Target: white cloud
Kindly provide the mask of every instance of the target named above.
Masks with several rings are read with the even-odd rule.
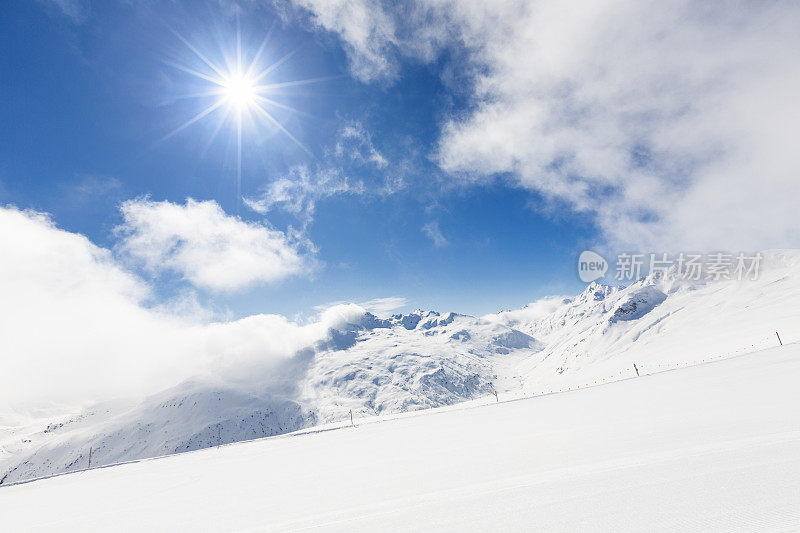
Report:
[[[500,313],[486,315],[482,317],[485,320],[502,323],[511,327],[516,327],[521,324],[530,324],[551,314],[566,301],[566,297],[562,296],[548,296],[535,301],[519,309],[499,312]]]
[[[431,221],[422,226],[422,232],[431,239],[436,247],[442,247],[446,246],[450,244],[448,240],[444,236],[441,232],[439,226],[438,221]]]
[[[800,133],[800,108],[795,101],[800,89],[800,61],[793,51],[800,47],[800,4],[792,3],[608,0],[604,2],[419,0],[409,8],[374,8],[374,18],[317,18],[364,57],[382,55],[389,63],[401,54],[428,61],[444,48],[462,54],[465,61],[452,66],[471,81],[472,104],[467,112],[444,122],[436,157],[440,166],[461,183],[481,182],[495,175],[508,176],[513,185],[536,191],[555,205],[591,214],[607,239],[616,246],[661,249],[755,249],[800,245],[800,231],[794,214],[800,183],[796,176],[800,155],[793,143]],[[366,31],[373,39],[352,39]],[[316,3],[306,1],[306,8],[323,9]],[[377,25],[388,29],[381,32],[368,31]]]
[[[323,29],[337,33],[342,37],[354,76],[363,81],[372,81],[395,78],[398,66],[392,57],[393,53],[391,45],[394,41],[394,21],[378,0],[295,0],[295,3],[309,11],[315,24]]]
[[[189,198],[184,205],[138,199],[125,202],[120,206],[125,222],[116,229],[121,237],[119,248],[120,253],[141,263],[148,271],[159,272],[167,270],[177,272],[194,285],[216,291],[233,291],[261,283],[268,283],[305,271],[305,262],[298,243],[293,241],[282,232],[261,224],[246,222],[237,217],[228,216],[215,201],[198,202]]]
[[[29,408],[49,402],[65,402],[72,405],[117,397],[153,393],[189,378],[208,376],[239,380],[260,375],[277,361],[289,360],[296,352],[327,337],[328,330],[364,311],[354,306],[342,306],[326,310],[317,320],[302,326],[279,315],[256,315],[233,321],[210,322],[206,312],[188,297],[177,305],[148,306],[153,297],[149,285],[115,261],[109,250],[98,247],[81,235],[59,229],[43,214],[0,206],[0,248],[4,257],[0,262],[0,369],[0,414],[13,405]]]
[[[158,352],[163,356],[171,341],[167,332],[171,324],[140,306],[141,302],[149,296],[149,288],[140,280],[116,264],[109,251],[97,247],[82,236],[59,230],[42,214],[0,207],[0,247],[3,251],[3,259],[0,263],[0,320],[3,330],[0,340],[0,354],[3,370],[0,374],[0,405],[31,400],[89,397],[95,394],[112,392],[118,383],[112,376],[125,373],[130,381],[140,386],[146,379],[138,360],[152,357],[151,344],[143,335],[158,337],[165,347]],[[158,382],[159,376],[146,376]]]
[[[325,313],[332,309],[357,309],[362,312],[368,311],[379,316],[384,316],[395,310],[403,307],[408,304],[408,300],[403,297],[396,297],[390,297],[376,298],[366,301],[357,303],[353,303],[345,301],[337,301],[315,306],[314,309],[323,316],[329,316]]]

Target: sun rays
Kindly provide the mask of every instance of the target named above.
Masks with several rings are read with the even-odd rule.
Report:
[[[235,50],[220,62],[213,61],[196,46],[176,31],[171,30],[193,55],[195,66],[169,61],[171,66],[190,76],[203,87],[192,93],[184,94],[179,97],[203,100],[207,102],[197,113],[168,133],[163,139],[169,138],[204,120],[217,119],[213,131],[214,136],[227,124],[236,133],[236,185],[237,202],[241,200],[242,164],[242,147],[245,123],[255,127],[246,129],[256,135],[258,128],[277,129],[302,150],[311,155],[310,150],[294,135],[284,125],[274,114],[275,110],[302,115],[306,114],[276,99],[285,89],[329,80],[333,77],[321,77],[298,80],[270,82],[270,76],[297,52],[292,51],[269,63],[264,61],[271,31],[265,37],[252,57],[245,57],[242,45],[241,31],[237,30],[235,40]]]

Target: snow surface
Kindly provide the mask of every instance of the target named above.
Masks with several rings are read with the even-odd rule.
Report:
[[[330,339],[274,366],[253,381],[235,384],[195,379],[143,400],[95,406],[55,420],[46,419],[39,424],[11,425],[0,440],[7,458],[0,457],[0,484],[87,467],[90,448],[94,466],[215,446],[220,432],[225,443],[285,433],[310,426],[349,418],[350,410],[359,417],[433,408],[491,395],[495,389],[520,388],[520,384],[498,374],[508,363],[528,356],[541,348],[532,337],[501,324],[451,313],[420,312],[407,316],[380,319],[366,313],[357,321],[330,332]]]
[[[358,419],[356,427],[329,425],[304,432],[65,475],[0,488],[0,525],[4,530],[69,531],[114,530],[338,530],[342,531],[437,530],[775,531],[800,529],[800,345],[796,344],[568,392],[478,406],[469,404],[409,414]]]
[[[0,484],[86,468],[90,448],[95,466],[216,446],[219,434],[226,443],[287,433],[324,424],[349,421],[350,412],[359,419],[454,405],[464,402],[493,403],[495,391],[501,399],[521,398],[591,386],[635,376],[634,364],[645,373],[729,357],[777,345],[777,330],[785,343],[800,341],[800,251],[767,251],[759,280],[733,281],[687,281],[670,273],[645,278],[623,288],[592,284],[576,297],[549,299],[526,308],[482,317],[424,311],[382,318],[363,312],[350,314],[329,331],[324,340],[241,381],[223,381],[197,377],[148,398],[134,398],[69,410],[58,416],[48,412],[26,417],[18,413],[0,413]]]

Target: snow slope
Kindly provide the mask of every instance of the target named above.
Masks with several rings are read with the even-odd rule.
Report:
[[[452,313],[419,312],[382,320],[366,312],[358,320],[331,331],[328,339],[242,382],[220,382],[207,379],[190,381],[140,401],[95,406],[53,421],[45,419],[41,424],[8,428],[0,441],[6,456],[0,455],[0,484],[87,467],[91,450],[93,466],[214,446],[220,437],[226,443],[285,433],[324,422],[349,419],[351,409],[357,418],[443,406],[490,395],[496,386],[509,387],[506,379],[498,379],[498,355],[512,362],[541,348],[530,336],[502,325]]]
[[[283,436],[77,473],[0,488],[0,519],[4,530],[146,530],[155,531],[265,530],[276,531],[315,529],[347,531],[403,530],[688,531],[765,531],[796,530],[800,525],[800,345],[795,344],[718,361],[569,392],[475,407],[458,407],[360,420],[357,427],[327,427],[297,435]]]
[[[644,373],[732,356],[777,345],[776,330],[786,342],[800,341],[800,251],[775,251],[765,253],[764,265],[759,280],[733,281],[686,281],[672,273],[647,277],[623,288],[592,284],[578,296],[549,301],[545,313],[536,306],[479,318],[449,313],[422,312],[379,318],[365,312],[329,331],[327,338],[245,381],[229,382],[197,378],[148,398],[98,405],[56,417],[17,420],[0,415],[0,484],[87,467],[90,448],[94,466],[215,446],[220,435],[224,443],[280,434],[321,424],[349,420],[351,410],[357,419],[445,406],[478,399],[522,397],[610,382],[635,375],[634,365]]]
[[[546,315],[529,320],[525,309],[493,315],[485,318],[520,330],[536,338],[545,348],[524,361],[517,370],[525,379],[524,390],[530,393],[589,384],[623,373],[630,376],[634,362],[641,368],[656,369],[734,355],[777,345],[775,332],[779,330],[784,343],[800,341],[800,256],[797,251],[764,251],[764,267],[757,280],[692,281],[679,278],[674,272],[646,277],[624,288],[590,284],[584,292],[574,298],[565,298]]]

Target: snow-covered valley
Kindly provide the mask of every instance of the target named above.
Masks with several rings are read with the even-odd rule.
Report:
[[[765,264],[758,280],[687,281],[671,274],[651,276],[623,288],[592,284],[575,298],[552,298],[521,309],[477,318],[453,313],[418,312],[382,318],[354,308],[319,341],[270,366],[267,372],[248,380],[192,379],[144,399],[129,399],[93,405],[59,416],[22,416],[16,413],[0,414],[0,478],[3,484],[86,468],[91,467],[218,446],[218,442],[228,443],[282,434],[327,424],[349,422],[351,413],[357,424],[391,415],[470,402],[479,404],[573,390],[634,377],[637,371],[646,374],[724,359],[778,345],[777,330],[785,343],[800,341],[800,254],[788,250],[765,253]]]

